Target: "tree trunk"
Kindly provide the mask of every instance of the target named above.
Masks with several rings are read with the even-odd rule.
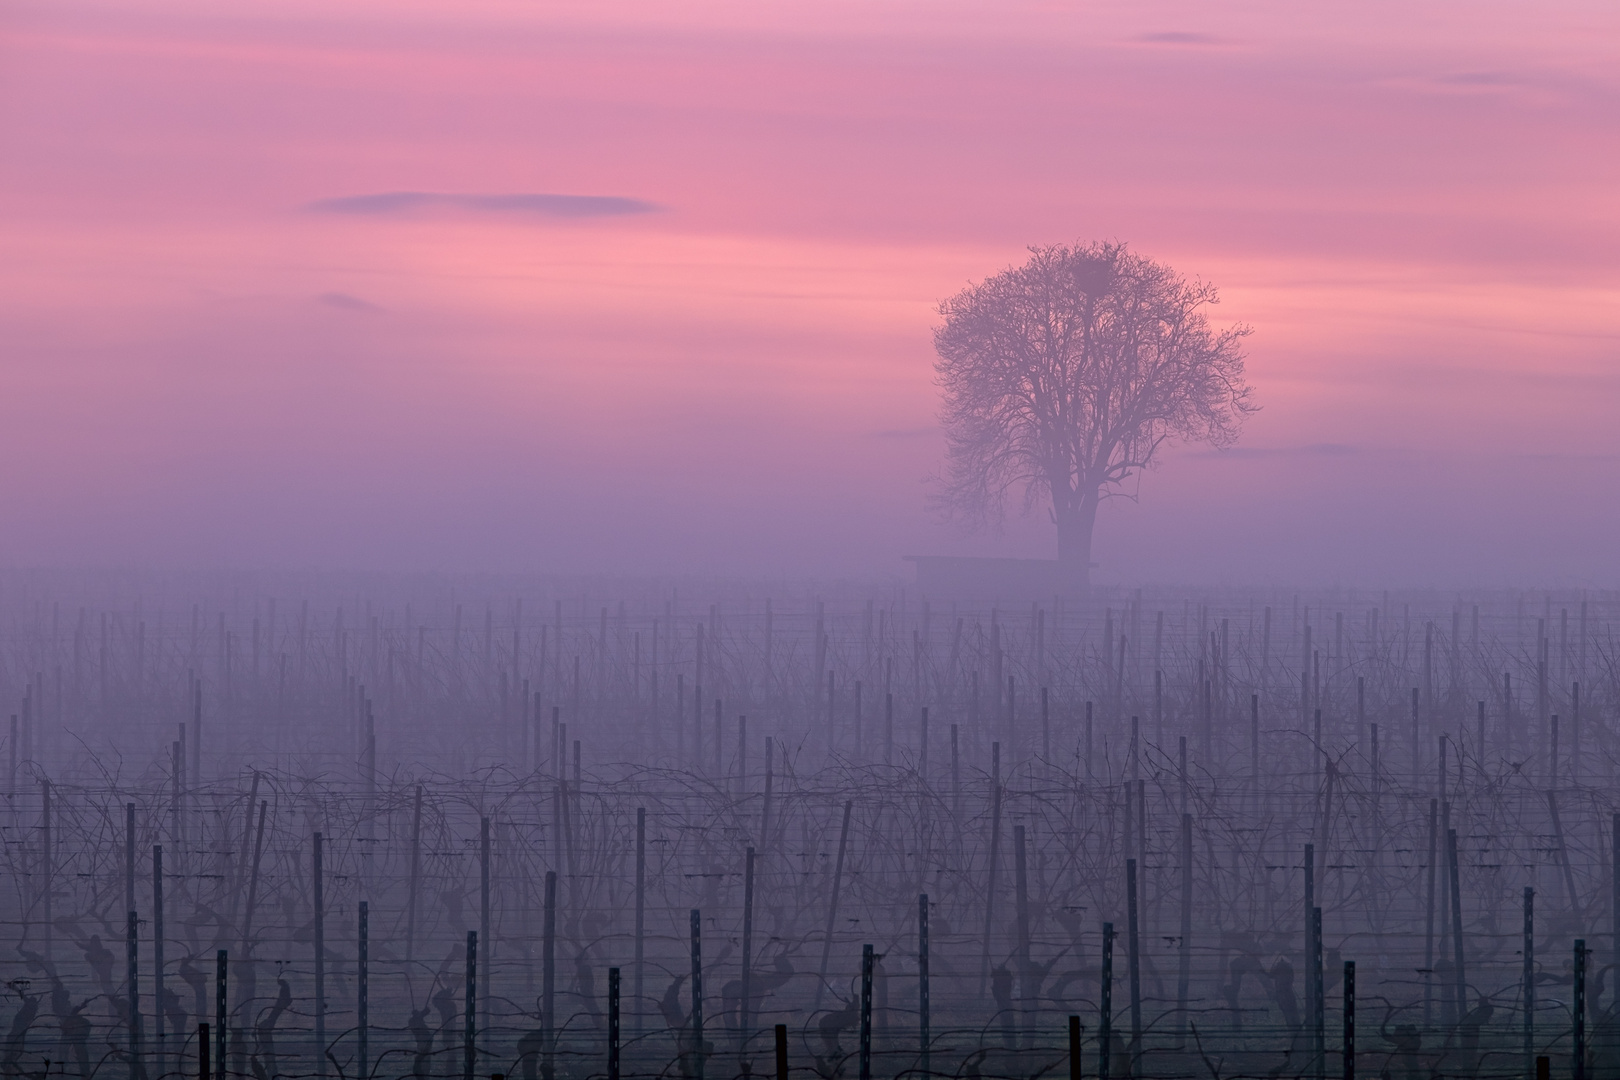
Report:
[[[1058,560],[1061,571],[1070,587],[1082,589],[1088,588],[1093,534],[1097,510],[1100,502],[1098,490],[1076,494],[1068,507],[1054,505],[1054,516],[1058,537]]]

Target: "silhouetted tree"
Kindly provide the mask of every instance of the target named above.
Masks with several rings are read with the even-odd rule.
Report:
[[[1046,501],[1058,534],[1058,559],[1076,585],[1088,582],[1095,514],[1102,499],[1121,493],[1122,482],[1153,463],[1160,448],[1174,438],[1227,446],[1236,439],[1245,416],[1253,411],[1240,343],[1248,328],[1211,329],[1203,311],[1218,300],[1214,286],[1187,279],[1115,242],[1035,248],[1028,263],[994,275],[940,304],[945,323],[935,331],[936,370],[944,401],[941,417],[948,444],[948,473],[931,502],[948,519],[972,528],[1001,522],[1008,492],[1021,492],[1025,512]]]

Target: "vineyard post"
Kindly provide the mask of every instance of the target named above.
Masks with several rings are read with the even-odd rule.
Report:
[[[859,1054],[858,1058],[859,1080],[872,1080],[872,1005],[874,950],[871,944],[863,944],[860,979],[859,1020]]]
[[[739,1008],[739,1050],[745,1075],[749,1072],[746,1058],[748,1042],[750,1037],[750,1014],[753,953],[752,945],[756,850],[751,846],[745,852],[744,899],[742,943],[741,998]]]
[[[463,1055],[463,1080],[474,1080],[476,1068],[477,1007],[477,974],[478,932],[470,929],[466,934],[465,960]]]
[[[357,1080],[369,1080],[369,903],[362,899],[358,904],[357,949]]]
[[[163,862],[161,845],[154,845],[152,851],[153,883],[153,961],[154,1033],[156,1044],[158,1072],[161,1077],[165,1070],[165,1056],[164,975],[165,957],[164,940],[165,932],[164,917]]]
[[[919,986],[918,996],[920,1073],[926,1079],[930,1074],[931,1037],[930,962],[930,950],[928,916],[928,895],[924,893],[918,897],[918,964]]]
[[[1343,1080],[1355,1080],[1356,1068],[1355,1018],[1356,993],[1355,984],[1356,965],[1354,961],[1345,961],[1343,969]]]
[[[638,806],[636,814],[635,879],[635,931],[633,967],[633,996],[636,1034],[641,1035],[642,998],[644,987],[646,834],[646,809]]]
[[[608,1043],[607,1068],[608,1080],[620,1080],[621,987],[621,972],[619,967],[610,967],[608,973]]]
[[[853,805],[852,801],[845,801],[843,809],[842,822],[828,909],[823,946],[818,972],[813,1011],[819,1010],[825,984],[835,926]]]
[[[541,1012],[542,1080],[554,1080],[555,1074],[554,1036],[558,1029],[554,1016],[555,982],[556,908],[557,876],[555,870],[548,870],[545,877],[542,950],[542,995]]]
[[[1112,999],[1114,926],[1112,922],[1104,922],[1102,926],[1101,965],[1099,1002],[1098,1067],[1098,1080],[1109,1080],[1110,1076],[1112,1032]]]
[[[691,1027],[691,1049],[695,1080],[704,1080],[705,1070],[703,995],[701,941],[701,911],[695,908],[690,910],[691,993],[692,1009],[690,1021]]]
[[[323,1078],[327,1075],[325,1014],[326,1010],[323,869],[323,836],[319,831],[313,834],[312,883],[315,995],[314,1011],[316,1067],[318,1076]]]
[[[1126,859],[1127,906],[1128,922],[1128,969],[1130,1000],[1130,1031],[1131,1035],[1129,1052],[1132,1076],[1136,1073],[1141,1050],[1142,1034],[1141,1011],[1140,949],[1138,889],[1137,875],[1138,865],[1136,858]]]
[[[227,1000],[228,976],[228,958],[226,950],[221,949],[216,952],[215,995],[215,1028],[214,1032],[216,1069],[223,1078],[226,1074],[227,1028],[228,1013]]]

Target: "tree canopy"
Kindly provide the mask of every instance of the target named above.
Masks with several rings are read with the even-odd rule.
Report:
[[[947,471],[931,502],[944,518],[972,528],[1001,523],[1009,495],[1020,496],[1025,512],[1046,503],[1058,532],[1058,556],[1078,584],[1088,580],[1096,508],[1130,477],[1154,464],[1160,449],[1176,439],[1230,446],[1254,407],[1244,376],[1243,326],[1214,330],[1204,312],[1219,300],[1215,287],[1132,252],[1122,243],[1100,242],[1087,245],[1033,247],[1031,260],[971,286],[939,305],[945,322],[935,330],[936,380],[943,397],[941,419],[947,441]]]

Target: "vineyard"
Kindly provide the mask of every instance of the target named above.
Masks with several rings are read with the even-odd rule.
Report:
[[[223,1077],[872,1077],[1489,1077],[1610,1075],[1620,1064],[1615,922],[1620,910],[1615,596],[1133,591],[972,608],[892,588],[752,591],[736,586],[406,584],[144,588],[39,578],[10,582],[0,597],[0,686],[9,698],[3,925],[0,1072],[6,1076]]]

